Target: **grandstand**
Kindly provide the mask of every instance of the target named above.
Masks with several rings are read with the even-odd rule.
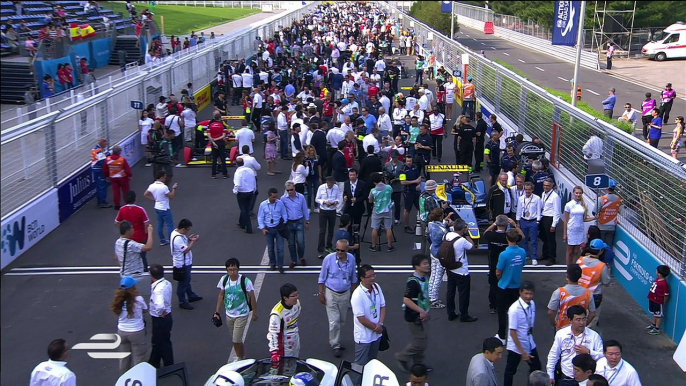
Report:
[[[0,44],[0,55],[3,59],[0,63],[2,80],[0,90],[2,103],[23,103],[23,92],[27,84],[40,84],[41,79],[36,79],[35,62],[66,56],[75,53],[71,48],[73,42],[70,38],[69,25],[73,23],[80,25],[90,25],[95,31],[94,36],[79,40],[78,43],[84,43],[89,41],[126,35],[133,38],[134,24],[129,17],[105,8],[85,10],[80,1],[26,1],[20,2],[4,1],[0,2],[0,19],[3,35]],[[51,39],[49,44],[41,43],[41,29],[52,24],[66,29],[65,37]],[[15,31],[16,39],[11,42],[6,33],[10,28]],[[129,54],[126,62],[139,60],[140,55]],[[116,53],[115,41],[112,39],[112,51]],[[34,47],[35,57],[31,53],[27,47]],[[115,53],[113,64],[118,64]],[[127,41],[127,52],[130,45]],[[71,65],[76,69],[75,62]]]

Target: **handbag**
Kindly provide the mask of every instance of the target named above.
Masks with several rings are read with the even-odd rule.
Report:
[[[279,234],[282,238],[288,239],[290,234],[287,224],[283,220],[283,218],[281,218],[279,223],[276,227],[276,229]]]
[[[383,326],[383,330],[379,345],[379,351],[385,351],[389,349],[390,347],[390,341],[386,326]]]

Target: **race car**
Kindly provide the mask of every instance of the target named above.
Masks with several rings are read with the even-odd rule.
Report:
[[[212,164],[212,147],[207,138],[208,134],[207,130],[210,120],[206,120],[198,123],[196,130],[196,139],[194,149],[186,148],[186,158],[188,166],[208,166]],[[234,120],[243,119],[243,116],[222,116],[222,122],[227,133],[226,148],[226,160],[227,166],[231,166],[235,165],[235,160],[238,153],[236,139],[234,134],[236,129],[229,125],[229,121]]]
[[[383,386],[400,386],[393,372],[378,360],[373,360],[363,367],[343,360],[339,368],[332,363],[312,358],[304,360],[292,358],[282,358],[280,365],[274,369],[270,358],[260,360],[250,359],[231,363],[223,366],[203,384],[207,386],[251,386],[255,385],[284,386],[351,386],[380,384],[374,380],[384,379]]]
[[[487,192],[486,186],[482,178],[478,175],[472,172],[470,167],[466,165],[430,165],[427,170],[432,173],[450,172],[454,173],[451,180],[444,179],[443,183],[439,183],[436,192],[436,196],[442,200],[447,202],[451,209],[455,211],[457,215],[466,222],[472,239],[479,249],[487,249],[487,244],[480,242],[481,233],[489,226],[488,214],[486,206]]]

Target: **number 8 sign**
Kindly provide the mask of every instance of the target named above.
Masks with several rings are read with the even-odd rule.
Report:
[[[590,188],[597,189],[604,189],[609,187],[610,179],[608,175],[604,174],[592,174],[590,175],[586,175],[585,180],[585,185]]]

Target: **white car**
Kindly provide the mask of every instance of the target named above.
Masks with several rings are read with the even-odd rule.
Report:
[[[654,59],[658,61],[662,61],[666,59],[679,58],[686,58],[686,23],[682,22],[677,22],[664,29],[661,33],[656,34],[651,41],[643,46],[642,50],[642,54],[646,56],[650,59]]]

